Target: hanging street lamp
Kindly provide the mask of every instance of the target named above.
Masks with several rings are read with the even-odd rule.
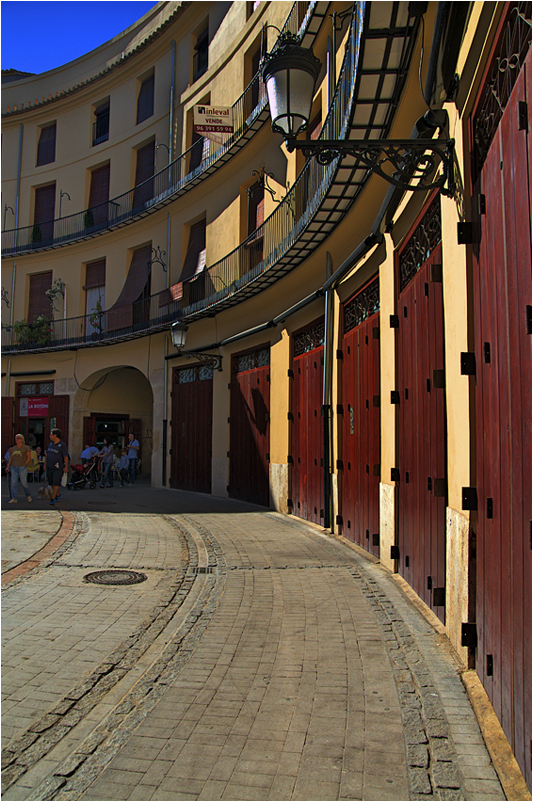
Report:
[[[273,131],[283,135],[289,153],[296,149],[301,150],[306,157],[314,156],[320,164],[327,165],[338,157],[351,156],[363,167],[380,176],[395,186],[405,191],[424,191],[438,189],[445,195],[452,196],[454,192],[454,139],[365,140],[337,139],[298,140],[296,136],[306,129],[309,123],[316,81],[322,66],[311,50],[300,46],[296,35],[284,33],[279,36],[275,49],[263,57],[261,68],[263,80],[266,86]],[[447,118],[446,112],[430,111],[416,123],[416,127],[421,134],[443,126]],[[441,163],[443,168],[440,173],[437,169]]]
[[[170,326],[170,332],[173,345],[178,351],[178,355],[191,359],[197,359],[201,364],[214,370],[222,371],[222,356],[198,352],[182,351],[186,341],[186,335],[189,327],[179,319]]]

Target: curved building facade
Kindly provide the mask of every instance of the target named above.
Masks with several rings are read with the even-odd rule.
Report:
[[[140,442],[141,469],[154,485],[242,499],[308,520],[368,551],[409,585],[437,618],[466,667],[476,669],[530,786],[531,592],[531,214],[530,201],[531,19],[529,3],[439,3],[373,2],[162,2],[124,33],[74,62],[40,75],[3,71],[2,452],[18,431],[45,446],[50,425],[61,427],[73,458],[108,435],[120,447],[132,431]],[[327,160],[289,149],[271,125],[260,60],[289,31],[321,61],[307,132],[299,138],[342,141],[347,146]],[[444,163],[379,152],[383,178],[349,143],[436,140],[444,147]],[[173,347],[169,327],[178,320],[188,329],[183,349]],[[213,110],[230,120],[224,131],[208,131]]]

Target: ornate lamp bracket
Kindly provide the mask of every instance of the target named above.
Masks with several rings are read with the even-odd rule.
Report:
[[[405,191],[426,191],[438,188],[444,195],[452,197],[455,191],[454,176],[454,139],[382,140],[306,140],[286,139],[288,151],[296,149],[301,150],[306,157],[315,156],[320,164],[327,165],[337,158],[348,156],[354,158],[359,165],[382,177],[391,184]],[[393,170],[386,171],[387,166]],[[442,165],[442,171],[437,170]]]
[[[206,353],[190,352],[178,350],[178,355],[191,359],[195,359],[205,366],[214,370],[222,371],[222,356],[209,354]]]

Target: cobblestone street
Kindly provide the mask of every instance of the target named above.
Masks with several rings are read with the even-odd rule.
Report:
[[[133,491],[88,491],[66,494],[55,510],[38,501],[4,513],[2,557],[3,587],[3,783],[5,800],[165,800],[506,799],[461,678],[461,669],[435,622],[420,613],[398,582],[374,560],[303,521],[246,505],[140,486]],[[88,573],[112,569],[140,572],[147,580],[134,585],[97,585],[83,579]]]

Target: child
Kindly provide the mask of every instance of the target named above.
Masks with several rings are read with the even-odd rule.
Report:
[[[129,466],[128,453],[127,449],[122,449],[118,467],[120,475],[121,482],[121,486],[123,489],[125,480],[127,480],[129,476]]]

